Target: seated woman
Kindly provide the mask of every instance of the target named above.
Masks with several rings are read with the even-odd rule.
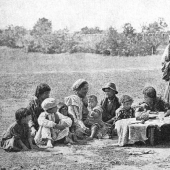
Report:
[[[36,144],[41,143],[42,140],[47,140],[47,147],[53,147],[53,142],[56,141],[60,140],[64,138],[65,138],[65,142],[68,143],[67,139],[69,132],[69,127],[71,127],[72,123],[72,122],[70,118],[65,116],[58,112],[57,111],[57,104],[54,98],[46,98],[42,103],[42,108],[43,108],[45,112],[41,113],[38,119],[39,126],[40,126],[38,131],[34,139],[35,139]]]
[[[36,132],[37,132],[39,127],[38,120],[39,115],[44,111],[42,107],[41,108],[41,104],[47,97],[48,99],[51,89],[48,84],[43,83],[41,84],[39,84],[36,89],[34,98],[30,102],[27,108],[31,113],[31,120],[29,122],[29,126],[31,130],[31,136],[35,137]]]
[[[74,119],[75,131],[76,134],[79,139],[83,139],[84,137],[84,135],[88,129],[84,124],[82,120],[83,120],[83,99],[85,98],[88,91],[88,85],[87,81],[83,79],[79,79],[73,84],[72,89],[75,94],[73,95],[71,95],[65,98],[65,103],[68,107],[68,112],[72,115]]]
[[[14,151],[21,151],[21,150],[25,151],[29,149],[33,149],[37,148],[37,146],[32,144],[32,141],[30,135],[28,126],[28,122],[30,119],[30,115],[31,113],[25,108],[20,108],[22,109],[17,110],[15,114],[15,122],[11,124],[7,130],[3,135],[2,137],[1,146],[4,150],[9,152]]]

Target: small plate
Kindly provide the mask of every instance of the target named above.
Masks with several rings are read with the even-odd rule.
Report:
[[[159,116],[154,114],[149,114],[149,119],[155,119]]]
[[[139,120],[134,120],[136,121],[133,121],[129,124],[138,124],[143,122]]]

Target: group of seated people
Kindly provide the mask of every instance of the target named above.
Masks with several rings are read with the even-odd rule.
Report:
[[[74,94],[69,96],[64,99],[64,102],[57,103],[55,99],[49,97],[51,89],[48,84],[41,84],[37,86],[34,99],[29,104],[27,108],[21,108],[15,112],[15,121],[2,136],[1,145],[2,148],[7,151],[17,151],[35,149],[40,145],[44,145],[49,148],[52,148],[56,142],[70,144],[78,142],[82,140],[93,140],[93,138],[101,139],[108,134],[111,139],[115,133],[115,122],[124,119],[133,118],[137,117],[135,113],[145,113],[142,111],[152,111],[157,112],[161,111],[165,112],[165,116],[170,115],[169,105],[163,101],[160,97],[157,97],[156,91],[152,86],[146,87],[143,91],[143,96],[144,94],[143,102],[136,107],[132,107],[133,101],[132,96],[124,95],[119,99],[116,95],[118,92],[114,83],[107,83],[102,89],[105,94],[105,98],[99,103],[98,102],[97,96],[93,95],[86,96],[88,92],[88,82],[83,79],[79,79],[73,84],[72,89]],[[138,114],[138,118],[147,117],[144,115]]]

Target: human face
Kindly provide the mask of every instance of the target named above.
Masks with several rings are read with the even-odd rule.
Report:
[[[144,94],[144,99],[147,104],[152,105],[154,103],[154,99],[149,97],[145,95]]]
[[[93,108],[97,105],[97,101],[92,98],[89,98],[88,101],[88,107]]]
[[[127,101],[127,102],[122,103],[123,108],[127,110],[131,108],[132,102],[131,101]]]
[[[86,95],[88,91],[88,84],[85,84],[82,88],[78,90],[77,94],[80,98],[84,98]]]
[[[97,110],[93,110],[91,114],[91,116],[95,117],[93,118],[98,118],[100,114],[101,113]]]
[[[115,91],[111,89],[107,88],[109,89],[105,89],[105,92],[104,90],[106,97],[110,98],[115,97]]]
[[[47,91],[45,92],[39,96],[39,100],[40,98],[43,102],[46,98],[49,98],[50,92],[51,91]]]
[[[68,116],[68,108],[69,107],[65,106],[61,108],[60,113],[64,115],[64,116]]]
[[[26,117],[22,118],[21,122],[22,124],[26,123],[27,124],[31,119],[31,115],[27,115]]]

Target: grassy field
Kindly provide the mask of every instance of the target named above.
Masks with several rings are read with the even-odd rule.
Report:
[[[25,107],[33,95],[36,87],[40,83],[46,82],[52,87],[51,96],[56,98],[58,101],[62,101],[65,96],[72,94],[71,88],[72,84],[79,78],[85,78],[90,84],[89,94],[96,94],[100,100],[104,95],[101,89],[104,84],[111,81],[115,83],[119,92],[119,97],[123,94],[128,94],[132,96],[136,103],[142,99],[142,89],[148,85],[153,85],[157,89],[158,93],[163,93],[165,85],[161,78],[161,66],[160,62],[161,56],[130,57],[116,57],[87,54],[71,54],[47,55],[36,53],[31,53],[27,54],[18,49],[8,49],[4,47],[0,49],[0,89],[1,115],[2,119],[6,119],[10,122],[12,121],[15,110],[21,107]],[[6,129],[6,124],[2,127]]]
[[[161,56],[130,57],[118,57],[104,56],[93,54],[85,54],[81,53],[77,54],[69,54],[47,55],[36,53],[29,53],[27,54],[18,49],[9,49],[5,47],[1,47],[0,50],[0,118],[0,132],[4,131],[7,127],[14,119],[14,113],[18,108],[27,106],[28,102],[34,94],[35,89],[38,84],[44,82],[50,85],[52,89],[51,96],[57,99],[57,101],[62,101],[64,97],[68,96],[72,93],[71,86],[78,78],[85,78],[90,84],[89,94],[96,94],[100,100],[104,95],[101,89],[104,84],[108,82],[114,82],[117,86],[119,92],[118,97],[119,97],[123,94],[128,94],[132,96],[137,104],[142,98],[142,90],[145,86],[150,85],[154,86],[157,90],[159,94],[162,94],[165,88],[165,82],[162,81],[161,76],[162,76],[161,69]],[[8,158],[9,154],[7,154],[5,158]]]

